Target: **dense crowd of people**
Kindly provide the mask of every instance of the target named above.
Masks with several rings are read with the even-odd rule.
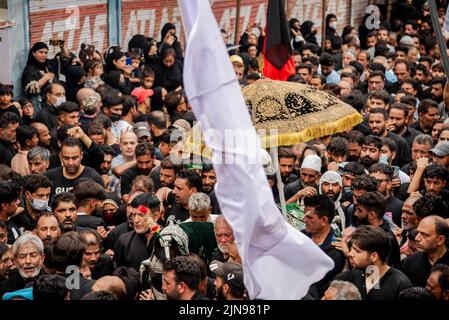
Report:
[[[127,49],[114,46],[101,53],[93,45],[83,44],[78,54],[71,52],[61,42],[61,51],[53,58],[48,57],[48,44],[39,42],[32,45],[22,76],[23,96],[15,97],[11,85],[0,84],[0,295],[3,299],[64,300],[202,300],[206,299],[235,300],[252,299],[245,288],[242,261],[232,230],[222,213],[214,190],[216,174],[209,158],[195,163],[185,151],[184,141],[196,120],[183,88],[183,49],[174,24],[168,23],[162,29],[160,41],[141,35],[132,36]],[[320,48],[315,23],[292,18],[289,23],[296,73],[287,80],[308,85],[339,98],[362,114],[364,121],[348,131],[278,149],[279,168],[288,207],[295,206],[303,212],[303,232],[334,261],[334,268],[320,281],[312,285],[305,299],[342,300],[449,300],[449,251],[449,87],[441,60],[442,51],[437,46],[427,5],[422,1],[396,1],[389,20],[382,19],[378,29],[370,29],[363,23],[358,28],[348,25],[337,33],[337,15],[327,14],[325,38]],[[241,36],[238,48],[227,43],[229,54],[238,82],[243,88],[263,78],[261,58],[265,30],[252,23]],[[261,149],[264,169],[276,203],[280,202],[275,169],[268,153]],[[444,20],[445,10],[440,10],[440,20]],[[228,41],[226,31],[222,30],[223,40]]]

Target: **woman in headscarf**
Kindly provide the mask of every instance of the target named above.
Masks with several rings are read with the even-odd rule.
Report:
[[[289,20],[290,34],[292,40],[293,48],[297,50],[301,48],[304,43],[304,39],[302,36],[301,32],[301,28],[299,20],[295,18],[293,18]]]
[[[172,91],[183,85],[182,84],[183,79],[182,76],[183,64],[180,60],[176,58],[176,52],[173,48],[169,48],[162,52],[162,53],[160,62],[156,65],[155,70],[155,81],[154,86],[156,87],[160,86],[165,88],[168,91]]]
[[[181,46],[177,38],[176,33],[176,27],[174,24],[170,23],[166,23],[163,27],[161,31],[161,42],[158,43],[158,54],[161,56],[164,51],[168,48],[170,48],[174,49],[177,58],[181,61],[183,61],[183,55]]]
[[[312,21],[308,20],[306,21],[304,21],[301,25],[301,32],[303,37],[306,42],[316,44],[314,45],[318,45],[317,39],[316,38],[317,30]]]
[[[165,97],[167,94],[167,90],[162,87],[155,87],[153,91],[154,93],[152,97],[151,98],[151,109],[152,111],[159,110],[163,111],[164,109],[164,105]]]
[[[120,90],[124,95],[129,95],[131,91],[131,84],[129,80],[132,70],[132,66],[128,66],[126,63],[126,56],[119,47],[115,46],[110,48],[109,48],[105,57],[106,63],[106,71],[105,82],[112,87]]]
[[[66,91],[66,100],[69,101],[77,102],[76,95],[79,89],[83,88],[86,80],[86,73],[84,69],[80,66],[76,65],[71,65],[66,70],[66,83],[65,87]]]
[[[56,60],[49,60],[47,57],[49,48],[44,42],[37,42],[32,47],[29,52],[27,64],[22,74],[22,87],[27,97],[32,100],[36,112],[40,110],[40,104],[42,100],[40,95],[49,84],[58,79],[58,70]]]
[[[338,37],[337,30],[337,18],[335,14],[331,13],[326,16],[326,36]]]

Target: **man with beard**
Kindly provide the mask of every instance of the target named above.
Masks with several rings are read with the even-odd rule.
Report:
[[[109,256],[105,254],[101,254],[101,239],[97,232],[92,230],[87,230],[79,233],[80,238],[85,245],[86,248],[83,257],[83,265],[89,268],[91,278],[95,280],[107,275],[112,275],[114,268],[113,260]]]
[[[27,233],[17,239],[14,244],[12,249],[15,263],[18,268],[13,272],[12,272],[8,279],[0,283],[0,298],[5,293],[23,289],[29,283],[35,280],[41,273],[43,262],[45,257],[44,252],[44,246],[41,240],[35,235]]]
[[[103,161],[100,165],[98,171],[101,176],[103,182],[103,186],[108,190],[112,181],[111,177],[112,175],[111,171],[112,165],[112,160],[114,156],[114,151],[111,146],[105,145],[99,145],[99,146],[102,151],[104,155],[104,157]]]
[[[431,89],[431,93],[430,95],[431,99],[435,101],[438,105],[439,112],[439,116],[444,117],[447,113],[443,99],[443,94],[446,83],[446,77],[435,77],[435,78],[431,80],[430,85]]]
[[[45,125],[48,129],[59,126],[57,115],[57,109],[62,103],[66,102],[65,87],[60,83],[52,83],[46,88],[45,95],[45,99],[43,103],[41,109],[37,115],[37,120]]]
[[[341,176],[337,172],[333,171],[327,171],[321,176],[319,183],[319,194],[324,194],[328,196],[334,202],[336,217],[331,221],[329,223],[335,222],[337,224],[341,231],[348,227],[348,226],[352,225],[352,220],[349,216],[345,215],[345,212],[341,206],[340,201],[342,194],[342,189],[343,185]]]
[[[244,276],[242,265],[234,262],[230,262],[224,263],[220,261],[215,260],[211,262],[209,268],[216,276],[214,283],[216,291],[216,296],[217,300],[245,300],[246,291],[243,278]]]
[[[387,124],[387,130],[394,133],[403,138],[411,148],[414,139],[419,133],[418,131],[408,126],[409,108],[406,104],[402,103],[395,103],[391,105],[389,112],[389,120]]]
[[[388,113],[383,109],[379,108],[375,108],[370,111],[368,119],[368,123],[373,135],[377,136],[381,138],[390,138],[394,140],[396,144],[397,148],[397,156],[392,163],[395,165],[403,166],[411,161],[411,155],[410,148],[406,141],[401,137],[391,132],[388,132],[387,129]]]
[[[225,219],[223,215],[219,215],[216,219],[214,225],[214,230],[215,236],[217,243],[218,248],[212,253],[211,258],[213,260],[218,260],[223,262],[227,262],[229,258],[229,251],[231,246],[235,241],[233,231],[228,223]]]
[[[62,235],[71,231],[78,231],[85,230],[84,228],[78,227],[75,223],[77,216],[76,198],[74,194],[68,192],[64,192],[56,195],[52,198],[51,207],[52,211],[58,219]]]
[[[162,287],[163,291],[167,296],[167,299],[172,300],[209,300],[209,299],[201,295],[198,289],[201,278],[201,273],[198,265],[185,256],[178,256],[164,262],[163,267]]]
[[[445,243],[449,237],[449,224],[441,217],[432,215],[421,220],[417,228],[417,234],[415,239],[417,243],[418,252],[415,253],[402,260],[399,268],[411,281],[414,286],[425,287],[433,265],[440,264],[449,264],[449,252]]]
[[[105,190],[102,186],[90,179],[83,180],[78,182],[76,186],[74,187],[73,192],[75,194],[77,206],[77,217],[76,224],[81,227],[95,230],[98,226],[106,226],[102,218],[101,219],[103,203],[106,197]]]
[[[348,281],[354,284],[360,291],[363,300],[397,300],[401,291],[411,287],[412,285],[409,279],[399,270],[387,264],[389,251],[389,237],[379,227],[371,226],[359,226],[351,237],[350,262],[354,269],[337,275],[336,280]]]
[[[6,227],[7,239],[8,244],[12,245],[16,239],[20,236],[20,231],[19,229],[10,218],[15,214],[18,208],[20,191],[21,191],[19,186],[9,181],[0,181],[0,222],[3,222]]]
[[[284,147],[280,147],[278,153],[279,168],[282,181],[285,185],[294,181],[297,180],[297,176],[293,173],[293,167],[296,157],[294,153],[291,148]]]
[[[332,278],[341,272],[345,264],[346,260],[342,252],[335,248],[335,247],[331,244],[337,240],[337,236],[331,225],[335,215],[335,207],[331,199],[326,195],[318,195],[311,197],[304,198],[304,219],[305,228],[302,232],[305,234],[329,256],[334,261],[334,268],[327,273],[324,278],[314,284],[318,293],[317,298],[321,297],[327,289]]]
[[[59,222],[57,218],[54,213],[50,212],[44,212],[37,217],[36,222],[36,228],[34,232],[42,241],[46,245],[52,240],[58,238],[61,234],[61,230]]]
[[[407,244],[408,236],[411,232],[413,230],[418,226],[419,219],[416,213],[414,205],[419,198],[421,198],[421,195],[411,195],[404,203],[402,208],[401,215],[401,224],[402,228],[401,237],[399,241],[399,245],[402,252],[408,250],[403,246],[408,246]]]
[[[383,195],[386,200],[386,213],[391,215],[391,217],[396,226],[401,226],[401,209],[403,205],[403,202],[394,196],[392,192],[392,183],[394,172],[393,168],[387,164],[381,163],[376,163],[370,167],[369,172],[370,176],[376,179],[377,183],[377,191]]]
[[[174,219],[180,222],[184,221],[190,217],[189,208],[188,204],[191,195],[198,192],[201,192],[202,186],[200,175],[193,169],[183,169],[177,173],[173,191],[171,189],[163,187],[156,192],[157,197],[164,203],[167,205],[165,209],[165,220],[167,223],[170,219]]]
[[[162,187],[166,187],[172,189],[174,188],[174,184],[176,175],[182,168],[182,166],[174,163],[169,155],[162,160],[158,166],[157,166],[151,171],[150,176],[154,183],[154,187],[156,191]]]
[[[152,194],[148,193],[144,193],[135,197],[131,204],[131,213],[133,224],[133,230],[124,234],[119,237],[114,249],[114,259],[118,267],[119,266],[127,266],[139,270],[142,261],[146,260],[150,255],[149,249],[156,237],[153,237],[154,233],[151,229],[158,224],[155,223],[160,217],[160,202],[158,198]]]
[[[313,196],[317,194],[317,183],[321,175],[321,170],[322,162],[320,157],[314,154],[310,154],[305,157],[301,165],[300,172],[300,179],[288,184],[285,188],[285,199],[287,200],[287,204],[299,201],[305,197]]]
[[[129,232],[133,230],[133,219],[132,208],[131,204],[135,197],[136,197],[144,192],[139,191],[135,191],[137,192],[131,193],[127,203],[126,203],[117,210],[116,214],[123,209],[126,215],[126,221],[118,225],[110,231],[108,232],[106,228],[103,227],[97,228],[97,230],[104,241],[103,245],[106,250],[110,250],[110,253],[114,249],[117,242],[120,236],[125,233]]]
[[[0,243],[0,283],[8,278],[14,267],[13,259],[11,250],[8,245],[5,244],[7,243]]]
[[[379,161],[382,144],[382,139],[374,135],[370,135],[365,137],[360,155],[361,163],[364,167],[367,171],[371,166]]]
[[[28,167],[29,167],[31,175],[32,174],[39,174],[43,175],[47,170],[49,166],[50,155],[50,151],[48,149],[38,146],[32,148],[27,154]]]
[[[128,199],[132,184],[133,181],[137,176],[142,175],[148,176],[153,168],[154,166],[154,151],[153,147],[150,143],[146,142],[137,145],[135,151],[136,161],[136,165],[130,168],[123,173],[121,177],[121,192],[122,198],[125,202]]]
[[[12,159],[16,154],[17,152],[14,146],[17,141],[17,136],[16,131],[19,126],[20,118],[16,113],[7,111],[0,116],[0,164],[8,165],[10,168]]]
[[[102,180],[99,174],[92,168],[82,165],[81,163],[83,156],[82,146],[80,140],[74,137],[69,137],[63,141],[61,146],[60,157],[62,163],[62,167],[57,167],[46,172],[45,175],[53,182],[52,194],[58,194],[62,192],[69,192],[75,186],[76,182],[82,178],[90,178],[100,185],[102,184]]]
[[[347,135],[348,145],[348,152],[347,159],[345,159],[349,162],[359,162],[360,160],[361,151],[365,136],[360,131],[352,130],[350,131],[349,131]]]
[[[386,200],[379,192],[375,191],[376,192],[368,192],[364,194],[357,199],[357,203],[355,215],[359,221],[359,225],[369,225],[381,228],[387,234],[390,241],[389,252],[386,261],[389,266],[397,266],[400,261],[400,253],[398,243],[394,234],[391,230],[389,222],[384,217],[386,209]]]
[[[49,128],[44,124],[39,122],[34,122],[30,124],[32,125],[31,126],[35,128],[37,132],[38,140],[39,140],[38,145],[42,147],[47,149],[51,148],[51,143],[52,137],[51,137]]]
[[[203,164],[202,176],[201,174],[202,184],[202,191],[207,194],[209,195],[214,189],[215,184],[217,180],[216,179],[216,174],[212,164],[208,163]]]
[[[36,219],[39,214],[48,210],[48,206],[51,189],[51,182],[46,176],[35,174],[26,176],[22,178],[23,205],[24,210],[10,219],[20,228],[24,228],[24,230],[31,231],[35,229],[36,225]]]
[[[438,103],[431,99],[424,99],[419,103],[418,108],[418,121],[409,126],[420,132],[426,134],[431,135],[434,122],[438,119]]]

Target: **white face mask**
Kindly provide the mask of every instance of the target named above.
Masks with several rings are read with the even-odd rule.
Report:
[[[36,199],[30,196],[31,199],[30,204],[33,209],[37,211],[44,211],[47,209],[48,205],[49,199],[44,200],[40,199]]]
[[[66,98],[64,97],[60,97],[56,98],[56,101],[54,105],[56,107],[60,106],[61,104],[66,102]]]
[[[336,30],[337,26],[337,22],[330,22],[329,25],[329,27],[335,30]]]

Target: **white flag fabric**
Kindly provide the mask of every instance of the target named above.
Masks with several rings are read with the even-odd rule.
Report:
[[[217,176],[215,191],[223,213],[232,228],[243,263],[245,286],[251,299],[299,299],[306,295],[311,284],[321,280],[334,265],[332,260],[306,236],[292,227],[285,221],[275,203],[260,160],[260,141],[253,126],[239,86],[217,24],[208,0],[178,0],[187,40],[184,68],[184,85],[188,99],[205,135],[204,139],[213,152],[212,162]],[[246,143],[233,139],[220,139],[236,131]],[[213,130],[216,135],[210,136],[206,134]]]

